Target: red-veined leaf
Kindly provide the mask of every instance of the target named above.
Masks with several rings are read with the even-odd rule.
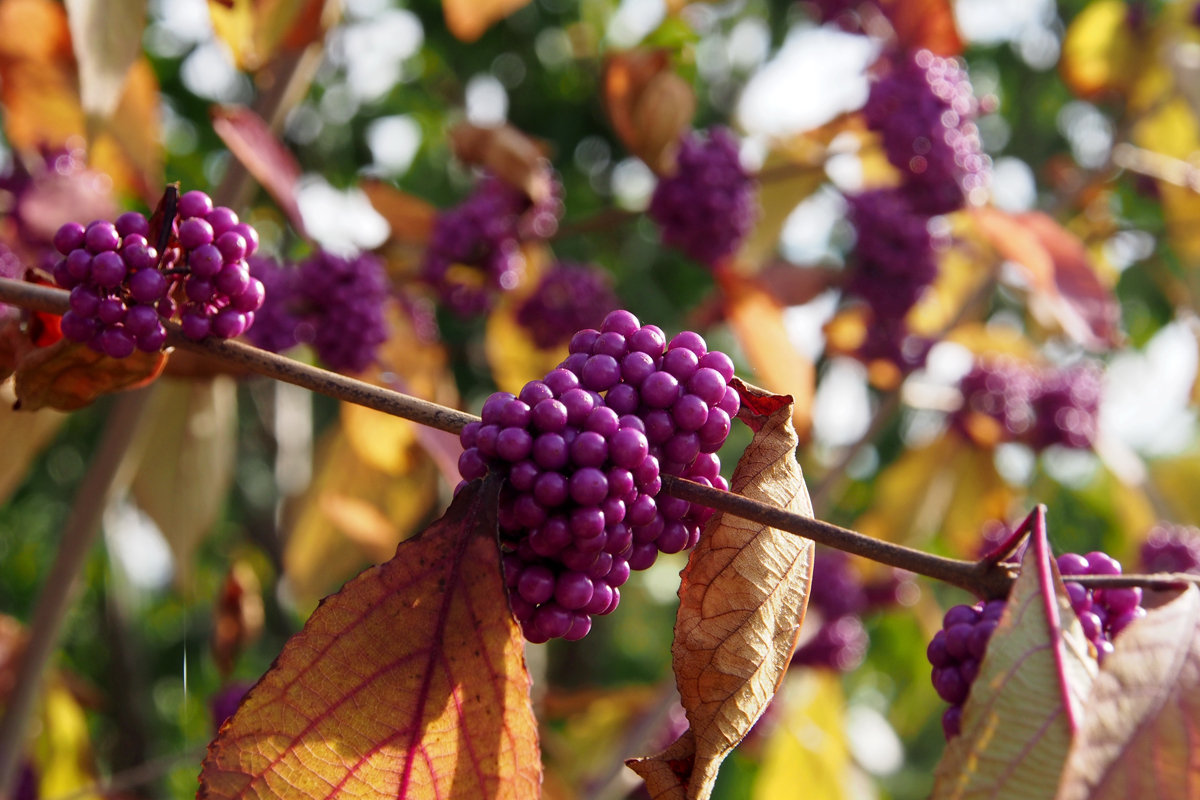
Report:
[[[760,524],[717,512],[706,528],[683,573],[672,654],[677,684],[691,727],[661,754],[626,762],[646,780],[651,798],[705,800],[711,793],[721,762],[749,731],[770,702],[789,665],[807,605],[813,554],[813,542]],[[744,403],[738,416],[755,431],[755,437],[740,459],[731,482],[731,491],[811,517],[811,505],[795,452],[798,441],[792,422],[791,398],[776,396],[734,381]]]
[[[932,800],[1034,800],[1053,797],[1097,669],[1050,552],[1044,525],[1044,510],[1039,507],[1019,577],[1011,591],[1005,611],[991,639],[963,713],[962,733],[950,741],[938,766]]]
[[[1200,745],[1195,734],[1200,727],[1200,590],[1193,584],[1177,598],[1129,626],[1115,642],[1116,650],[1106,659],[1090,695],[1079,734],[1073,745],[1057,800],[1131,800],[1154,797],[1158,800],[1182,800],[1200,795]]]
[[[321,604],[221,730],[202,767],[200,798],[426,798],[538,798],[542,772],[522,635],[509,610],[496,537],[497,481],[473,483],[461,491],[444,517],[419,536],[401,545],[391,562],[369,569]]]

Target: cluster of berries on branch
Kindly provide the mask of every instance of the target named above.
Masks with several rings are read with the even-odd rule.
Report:
[[[990,159],[982,154],[980,136],[974,120],[979,108],[966,73],[959,63],[924,50],[895,58],[889,71],[873,83],[864,112],[869,127],[880,134],[888,159],[903,175],[900,187],[868,191],[851,198],[851,219],[858,234],[847,291],[866,302],[871,317],[858,356],[868,362],[883,358],[907,372],[923,365],[930,343],[912,340],[904,320],[937,274],[934,238],[930,231],[930,218],[962,208],[965,200],[983,201],[990,181]]]
[[[754,183],[741,164],[737,140],[727,128],[713,127],[704,136],[694,133],[685,135],[680,141],[676,171],[658,182],[648,209],[648,215],[660,226],[664,242],[679,249],[695,260],[711,268],[733,253],[753,227],[757,214]]]
[[[438,292],[441,303],[458,316],[466,318],[486,312],[491,306],[495,294],[510,291],[519,284],[525,265],[520,247],[523,241],[549,238],[554,234],[563,212],[562,185],[557,179],[549,180],[546,196],[535,202],[524,192],[493,176],[485,176],[478,184],[473,194],[458,206],[441,213],[438,217],[421,266],[422,276]]]
[[[270,258],[255,258],[250,261],[251,273],[267,287],[267,300],[260,311],[257,324],[248,337],[257,347],[274,352],[282,352],[300,344],[310,344],[323,363],[335,371],[356,373],[364,370],[375,361],[379,347],[389,338],[385,309],[390,295],[390,285],[383,263],[373,255],[365,253],[345,258],[319,249],[296,267],[281,266]]]
[[[703,337],[687,331],[668,341],[657,326],[643,325],[628,311],[615,311],[606,316],[599,330],[582,330],[571,339],[569,357],[541,381],[529,382],[517,396],[498,391],[483,405],[481,422],[467,425],[460,436],[464,450],[458,465],[465,483],[497,469],[505,474],[499,513],[506,576],[513,610],[530,642],[560,637],[575,641],[590,631],[592,615],[614,611],[631,570],[647,570],[661,553],[677,553],[694,546],[712,510],[659,494],[664,473],[727,490],[716,452],[725,441],[741,398],[730,385],[733,363],[724,353],[709,351]]]
[[[516,313],[517,322],[529,332],[535,344],[541,349],[549,350],[567,343],[578,330],[599,328],[607,314],[618,307],[618,299],[611,289],[609,275],[600,268],[587,265],[559,262],[542,277],[533,293],[521,304]]]
[[[70,291],[70,309],[62,318],[62,335],[114,358],[126,358],[136,350],[155,352],[162,348],[167,336],[162,322],[179,315],[183,334],[196,341],[211,334],[228,339],[242,335],[253,323],[266,295],[262,283],[251,277],[245,260],[258,246],[258,233],[227,207],[214,208],[208,195],[194,190],[179,198],[174,218],[162,221],[169,229],[163,254],[149,241],[151,226],[143,215],[131,211],[120,216],[115,223],[97,219],[86,226],[73,222],[61,226],[52,242],[62,256],[54,266],[52,275],[59,286]]]
[[[846,672],[856,669],[865,657],[870,642],[869,636],[861,621],[862,615],[904,602],[911,604],[912,595],[919,591],[909,573],[893,569],[881,580],[865,582],[848,554],[841,551],[820,549],[814,560],[808,607],[802,637],[818,623],[817,632],[797,647],[792,659],[792,665],[820,667]]]
[[[977,442],[993,444],[1003,441],[1021,441],[1039,451],[1054,445],[1077,449],[1091,448],[1096,438],[1103,381],[1101,372],[1092,364],[1079,364],[1063,368],[1040,369],[1014,359],[1002,357],[978,363],[960,382],[963,405],[954,415],[953,424]]]
[[[979,671],[991,637],[998,626],[1006,608],[1007,600],[995,600],[971,606],[959,605],[946,611],[942,628],[927,647],[927,657],[933,667],[931,681],[939,696],[951,705],[941,720],[947,741],[960,733],[963,707]],[[1119,562],[1102,552],[1090,552],[1086,556],[1069,553],[1058,556],[1057,562],[1072,608],[1100,662],[1113,652],[1112,640],[1133,621],[1145,616],[1140,588],[1089,589],[1070,579],[1074,575],[1121,575],[1122,568]]]

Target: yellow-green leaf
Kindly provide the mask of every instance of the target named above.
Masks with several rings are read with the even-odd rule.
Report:
[[[803,787],[804,796],[813,800],[850,800],[853,796],[846,785],[847,774],[852,766],[844,731],[845,698],[839,673],[829,670],[792,670],[774,701],[781,706],[780,717],[765,746],[752,800],[774,800],[796,796],[798,787]]]

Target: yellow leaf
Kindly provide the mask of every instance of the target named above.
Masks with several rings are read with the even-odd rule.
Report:
[[[939,527],[954,490],[953,464],[967,448],[963,439],[955,434],[948,434],[923,447],[907,450],[877,478],[872,506],[855,523],[857,531],[872,537],[905,544],[920,543]]]
[[[813,194],[826,181],[822,162],[799,165],[784,151],[776,150],[769,154],[759,174],[764,174],[776,170],[787,176],[760,182],[758,189],[760,215],[753,230],[743,243],[735,260],[740,270],[756,273],[777,251],[779,238],[786,220],[799,203]]]
[[[909,330],[917,336],[938,337],[959,318],[965,306],[974,299],[994,273],[991,266],[980,259],[972,241],[964,244],[962,238],[970,235],[969,225],[955,225],[955,244],[938,254],[938,277],[907,315],[906,320]],[[954,214],[949,219],[961,218],[965,215]]]
[[[806,440],[811,430],[813,397],[815,392],[815,366],[808,358],[794,349],[783,321],[783,310],[771,295],[753,282],[731,273],[721,272],[718,277],[724,293],[725,317],[752,368],[755,381],[776,394],[786,394],[792,396],[794,413],[793,420],[797,433],[802,440]]]
[[[1071,23],[1064,37],[1059,67],[1063,80],[1074,93],[1082,97],[1089,98],[1111,92],[1125,94],[1136,77],[1140,59],[1136,35],[1128,23],[1129,7],[1121,0],[1097,0],[1086,5]]]
[[[334,23],[339,15],[340,3],[328,3],[324,0],[235,0],[229,5],[214,0],[210,0],[209,8],[215,32],[230,48],[239,67],[254,72],[267,63],[282,46],[298,51],[317,40],[324,31]]]
[[[849,800],[852,796],[845,788],[846,773],[851,767],[849,750],[845,739],[843,723],[845,700],[839,673],[829,670],[803,669],[790,672],[775,701],[782,705],[779,721],[765,747],[754,789],[753,800],[774,800],[796,796],[798,787],[803,787],[803,796],[812,800]]]
[[[979,357],[990,355],[1008,355],[1035,364],[1042,362],[1042,357],[1036,345],[1030,340],[1016,326],[987,325],[980,323],[966,323],[955,328],[945,336],[945,340],[963,346]]]
[[[236,382],[223,375],[210,381],[160,380],[142,421],[146,429],[138,434],[143,449],[132,485],[133,495],[139,507],[155,521],[170,545],[175,559],[175,574],[178,584],[187,585],[192,575],[192,561],[195,550],[217,520],[232,482],[237,440],[237,407]]]
[[[1152,483],[1161,497],[1170,509],[1170,518],[1177,523],[1195,526],[1200,524],[1200,493],[1195,490],[1200,484],[1200,452],[1193,450],[1184,454],[1167,458],[1156,459],[1148,463]]]
[[[991,639],[963,711],[962,733],[950,741],[937,768],[933,800],[1051,800],[1054,796],[1073,736],[1098,668],[1049,551],[1044,529],[1035,530],[1006,608]]]
[[[399,541],[411,534],[428,515],[436,498],[436,471],[431,462],[418,448],[412,446],[406,456],[411,466],[408,473],[394,477],[375,468],[359,459],[341,428],[328,432],[318,447],[314,480],[290,515],[294,520],[283,558],[286,575],[292,592],[302,600],[316,600],[356,572],[366,562],[391,555]]]
[[[31,413],[12,411],[12,405],[15,400],[11,381],[0,384],[0,442],[4,443],[4,457],[0,462],[0,503],[4,502],[26,477],[28,469],[32,461],[50,441],[67,416],[50,408]]]
[[[44,691],[40,715],[41,729],[34,743],[34,761],[39,777],[39,797],[77,796],[82,800],[98,800],[99,795],[90,792],[78,793],[96,783],[94,758],[92,754],[89,727],[85,712],[62,680],[56,678],[51,680]]]
[[[347,402],[340,403],[342,428],[350,445],[363,462],[384,473],[395,476],[405,474],[411,467],[409,449],[416,440],[412,423],[407,420]]]
[[[807,605],[814,543],[769,527],[717,512],[708,524],[681,577],[680,602],[672,651],[676,683],[691,727],[661,754],[625,762],[646,780],[651,797],[678,800],[708,800],[722,761],[750,730],[770,702],[790,663]],[[744,401],[738,416],[756,432],[734,471],[730,491],[811,517],[811,502],[794,452],[798,443],[792,424],[789,398],[771,395],[734,379],[734,385]]]
[[[527,382],[541,379],[568,356],[566,345],[550,350],[543,350],[535,344],[529,332],[517,322],[516,315],[521,303],[537,285],[542,273],[549,268],[549,252],[543,247],[526,246],[524,250],[527,266],[522,282],[517,289],[504,294],[488,317],[485,332],[485,353],[496,384],[500,390],[517,394]]]

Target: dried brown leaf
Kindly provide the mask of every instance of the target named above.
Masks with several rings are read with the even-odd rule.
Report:
[[[69,412],[87,406],[102,394],[137,388],[149,384],[160,375],[167,360],[167,354],[136,352],[126,359],[113,359],[67,339],[61,339],[55,344],[32,351],[21,359],[15,374],[15,391],[21,411],[34,411],[47,407]]]
[[[1152,797],[1161,800],[1182,800],[1200,796],[1200,743],[1195,735],[1200,724],[1200,590],[1193,584],[1176,599],[1156,609],[1123,631],[1097,677],[1057,795],[1058,800],[1129,800]]]
[[[679,137],[689,128],[696,110],[696,102],[690,85],[672,72],[668,53],[664,50],[637,49],[609,55],[605,62],[603,78],[603,97],[609,118],[618,136],[628,150],[642,159],[651,169],[660,174],[668,174],[674,167],[674,150]]]
[[[754,725],[771,700],[788,668],[806,608],[811,577],[813,542],[784,532],[719,512],[710,520],[681,577],[680,602],[672,651],[677,684],[691,727],[663,753],[626,763],[645,779],[652,799],[704,800],[710,796],[721,762]],[[798,440],[792,424],[791,397],[778,397],[735,380],[744,403],[738,416],[755,431],[755,438],[740,459],[731,483],[731,491],[781,508],[811,516],[811,503],[795,453]]]
[[[467,164],[483,167],[509,185],[524,192],[536,203],[549,199],[552,186],[550,166],[543,147],[526,134],[510,124],[493,127],[480,127],[465,122],[457,125],[449,132],[450,142],[456,157]]]

